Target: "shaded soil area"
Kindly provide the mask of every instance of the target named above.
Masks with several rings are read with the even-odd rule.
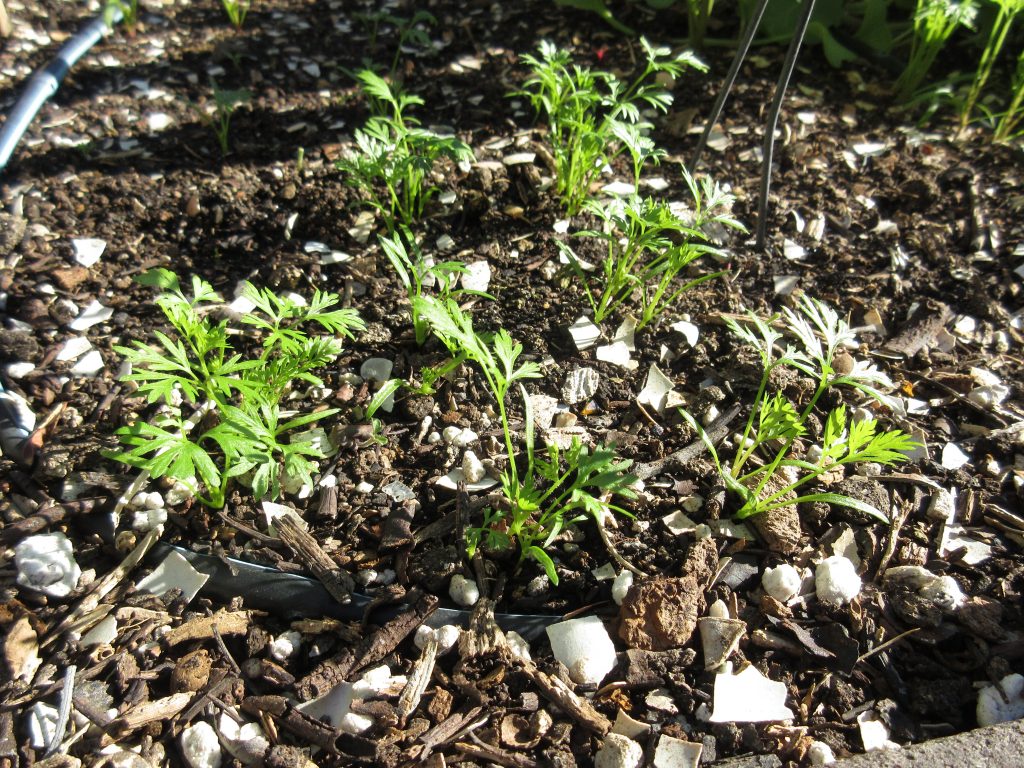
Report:
[[[466,561],[463,530],[480,523],[487,496],[437,483],[463,464],[465,446],[441,437],[447,427],[475,432],[470,446],[496,476],[506,460],[493,400],[475,367],[459,366],[427,397],[402,390],[374,433],[365,415],[376,387],[359,374],[372,357],[390,360],[394,377],[413,381],[447,357],[440,343],[415,344],[406,292],[375,241],[382,230],[335,167],[370,111],[351,74],[367,62],[390,63],[400,43],[394,22],[375,24],[365,2],[272,0],[256,3],[239,31],[211,4],[168,2],[143,12],[134,32],[119,29],[84,58],[30,128],[1,179],[0,381],[35,412],[37,432],[0,461],[0,625],[4,631],[0,763],[31,765],[47,753],[28,725],[39,704],[73,709],[54,742],[85,764],[184,765],[182,735],[207,722],[222,735],[224,764],[591,766],[612,728],[639,744],[645,765],[662,765],[679,741],[702,745],[701,762],[726,765],[810,765],[812,741],[840,754],[862,752],[873,722],[900,745],[975,727],[978,690],[1024,669],[1020,593],[1024,576],[1024,464],[1021,373],[1024,200],[1021,145],[992,146],[981,131],[958,137],[945,123],[922,129],[891,103],[872,69],[832,71],[816,49],[806,50],[783,108],[764,253],[744,234],[725,238],[728,275],[696,288],[635,337],[628,367],[579,348],[568,328],[591,309],[581,283],[560,259],[559,240],[599,259],[576,233],[596,223],[586,214],[567,222],[552,190],[545,130],[517,91],[529,73],[520,58],[546,38],[572,50],[578,63],[628,74],[635,71],[639,48],[590,15],[548,3],[428,2],[430,46],[407,44],[393,74],[425,103],[412,110],[423,125],[458,136],[475,150],[475,163],[437,165],[435,196],[415,231],[426,254],[488,265],[492,298],[469,301],[476,328],[508,331],[543,372],[527,389],[559,403],[562,423],[633,462],[644,488],[603,530],[586,519],[550,544],[560,582],[553,586],[537,564],[500,551]],[[162,533],[131,527],[139,511],[110,516],[127,488],[171,494],[166,480],[133,487],[137,473],[106,457],[119,427],[158,413],[121,378],[121,346],[169,329],[151,289],[133,280],[155,266],[200,276],[230,300],[245,280],[281,293],[333,292],[366,322],[313,388],[295,388],[289,407],[339,409],[324,426],[340,450],[320,462],[313,487],[282,495],[309,533],[269,525],[262,501],[237,485],[221,510],[191,499],[168,501]],[[886,525],[833,504],[807,504],[782,535],[728,524],[737,507],[693,431],[677,413],[637,401],[654,365],[698,418],[730,413],[723,456],[731,454],[758,390],[757,359],[723,320],[795,307],[802,293],[834,306],[858,335],[853,355],[887,371],[902,409],[874,414],[925,443],[908,464],[834,479],[836,490],[873,502],[892,519]],[[732,215],[754,230],[764,116],[783,51],[765,46],[744,68],[702,167],[735,196]],[[729,660],[782,684],[791,718],[715,721],[719,678],[695,627],[719,599],[744,631]],[[730,56],[712,49],[709,75],[687,73],[670,85],[675,102],[651,135],[668,156],[644,173],[643,194],[689,203],[679,164],[690,157]],[[0,54],[0,103],[8,111],[28,75],[89,17],[77,4],[7,1],[16,30]],[[84,575],[71,595],[49,597],[20,583],[13,548],[31,535],[65,532]],[[554,658],[544,627],[565,617],[601,616],[614,644],[614,667],[586,682]],[[170,551],[174,544],[213,576],[195,599],[135,587]],[[819,560],[851,556],[864,585],[856,600],[838,605],[816,598],[812,574]],[[226,155],[203,117],[214,84],[252,94],[232,116]],[[911,565],[952,579],[964,598],[946,606],[885,571]],[[686,20],[677,10],[653,15],[630,5],[623,18],[666,46],[682,39]],[[761,575],[784,562],[807,580],[800,597],[784,603],[764,593]],[[421,624],[463,626],[457,646],[446,653],[412,638]],[[476,582],[483,596],[471,612],[453,603],[448,590],[456,574]],[[641,572],[620,608],[612,598],[612,582],[624,559]],[[566,384],[582,368],[596,373],[597,388],[575,402]],[[160,536],[162,544],[119,575],[116,564]],[[799,402],[807,384],[795,377],[772,384]],[[96,323],[81,320],[93,301],[111,310]],[[602,345],[614,339],[623,312],[604,322]],[[599,185],[630,179],[625,167],[607,169]],[[264,739],[231,735],[244,723],[258,724]],[[117,620],[110,636],[87,635],[110,616]],[[309,715],[298,704],[335,695]],[[240,334],[237,349],[252,352],[259,340]],[[525,416],[515,400],[509,403],[517,429]],[[501,629],[527,637],[523,652]]]

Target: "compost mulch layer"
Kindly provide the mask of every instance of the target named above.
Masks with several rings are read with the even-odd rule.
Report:
[[[492,299],[472,303],[476,328],[506,328],[544,372],[528,390],[560,399],[571,371],[591,367],[601,376],[594,396],[568,406],[582,430],[643,468],[683,450],[686,461],[664,461],[602,539],[593,525],[580,524],[552,546],[561,580],[553,587],[536,564],[494,554],[466,563],[459,525],[479,514],[478,496],[443,490],[435,481],[460,464],[463,452],[428,435],[452,425],[479,433],[478,454],[499,461],[503,448],[488,390],[467,366],[443,381],[432,401],[401,395],[376,441],[357,428],[374,390],[352,376],[369,357],[388,358],[401,379],[445,359],[443,347],[414,344],[405,292],[360,218],[359,198],[333,167],[369,114],[351,74],[367,61],[390,62],[398,42],[394,26],[383,23],[372,46],[366,4],[336,0],[266,0],[236,32],[213,3],[168,2],[147,7],[136,30],[117,29],[80,62],[28,131],[0,181],[3,205],[1,357],[3,387],[26,398],[43,426],[21,457],[0,460],[0,626],[4,627],[0,765],[37,764],[47,751],[30,745],[26,722],[37,703],[73,708],[56,765],[183,765],[178,738],[191,725],[243,718],[260,724],[273,747],[261,755],[224,756],[224,762],[264,760],[266,765],[589,765],[620,712],[649,727],[636,736],[650,765],[666,736],[702,744],[705,764],[805,765],[811,740],[827,743],[837,755],[864,751],[858,717],[879,720],[899,745],[972,729],[978,688],[1024,669],[1021,356],[1022,156],[1020,145],[993,146],[979,129],[959,136],[942,120],[924,129],[890,103],[871,68],[831,70],[815,47],[805,50],[782,112],[765,253],[744,235],[727,239],[728,277],[704,283],[635,337],[634,368],[604,362],[574,344],[567,328],[590,308],[578,280],[559,264],[558,245],[589,222],[578,216],[565,235],[546,160],[544,131],[523,99],[508,98],[528,75],[519,57],[547,38],[571,49],[580,64],[631,73],[639,49],[596,17],[549,3],[430,2],[432,48],[403,51],[396,76],[425,102],[413,112],[424,124],[451,130],[475,149],[469,169],[441,165],[436,180],[455,202],[433,201],[415,231],[427,252],[490,265]],[[307,296],[317,289],[338,293],[367,323],[323,375],[325,400],[296,399],[296,406],[341,408],[329,425],[352,439],[321,466],[316,489],[279,498],[301,515],[313,540],[268,529],[259,503],[240,486],[219,511],[190,500],[171,508],[157,549],[124,574],[113,571],[122,558],[154,543],[125,516],[115,531],[109,514],[136,474],[105,456],[120,426],[154,412],[119,376],[119,346],[167,328],[151,290],[132,279],[155,266],[201,276],[230,298],[241,281]],[[923,455],[880,476],[842,481],[882,500],[890,526],[821,505],[801,511],[801,529],[790,543],[726,536],[714,468],[681,417],[636,402],[653,363],[697,413],[741,407],[729,428],[739,431],[758,387],[755,359],[725,327],[721,317],[790,306],[802,292],[835,306],[858,332],[859,356],[888,371],[909,411],[881,418],[925,440]],[[732,667],[749,664],[784,685],[792,719],[784,723],[708,722],[716,690],[697,634],[677,645],[663,635],[664,611],[700,614],[720,598],[747,624]],[[783,51],[769,46],[746,63],[702,167],[735,194],[734,217],[754,227],[764,116]],[[0,103],[9,110],[30,73],[89,18],[82,3],[7,1],[16,30],[0,51]],[[689,157],[729,61],[727,51],[711,50],[709,76],[689,72],[672,85],[675,102],[652,133],[669,157],[644,174],[667,182],[656,194],[667,201],[688,199],[678,164]],[[836,607],[809,596],[791,605],[775,603],[761,592],[761,572],[783,561],[804,568],[836,552],[856,555],[865,587],[854,603]],[[542,628],[547,618],[601,616],[615,639],[619,662],[598,685],[576,685],[554,658]],[[63,600],[17,585],[12,548],[27,535],[66,532],[84,573],[77,590]],[[354,735],[294,709],[383,663],[396,675],[427,675],[419,698],[395,684],[352,705],[374,724]],[[643,641],[629,645],[607,581],[592,572],[614,560],[611,547],[657,584]],[[203,557],[220,573],[195,600],[137,592],[133,585],[168,552],[166,543]],[[453,605],[447,587],[455,573],[477,579],[485,595],[472,614],[442,614],[466,627],[458,647],[434,660],[411,641],[417,626]],[[954,578],[968,599],[954,612],[882,582],[885,569],[915,564]],[[227,155],[197,113],[211,97],[211,83],[252,93],[232,117]],[[675,10],[651,16],[630,3],[623,18],[661,43],[682,39],[686,20]],[[663,522],[682,508],[719,532],[705,540]],[[227,557],[310,578],[274,588],[270,572],[231,572]],[[511,652],[489,614],[530,638],[531,661]],[[86,376],[65,345],[83,336],[100,358]],[[108,319],[77,332],[70,325],[93,300],[114,311]],[[367,599],[339,608],[316,579],[344,592],[350,576]],[[109,614],[119,623],[107,643],[83,645],[82,634]],[[79,263],[73,240],[103,240],[99,261]],[[302,642],[290,656],[271,641],[297,630]],[[671,326],[682,318],[700,329],[695,341]],[[608,341],[621,317],[603,325]]]

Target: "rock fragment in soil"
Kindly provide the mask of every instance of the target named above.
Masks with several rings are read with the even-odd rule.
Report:
[[[636,583],[631,587],[621,605],[619,635],[629,648],[645,650],[662,651],[683,646],[690,640],[697,625],[697,619],[704,609],[703,587],[693,575],[678,578],[670,577],[655,578]]]

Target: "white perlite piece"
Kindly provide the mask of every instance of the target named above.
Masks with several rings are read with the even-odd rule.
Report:
[[[456,574],[451,578],[449,589],[449,594],[452,600],[462,607],[470,607],[476,604],[479,599],[480,595],[479,589],[475,581],[468,579],[460,574]]]
[[[600,748],[595,756],[594,763],[595,768],[638,768],[643,759],[644,751],[640,744],[625,736],[614,733],[610,733],[605,736]]]
[[[716,675],[714,688],[713,711],[710,718],[710,722],[760,722],[790,720],[794,717],[792,711],[785,706],[786,694],[786,687],[784,683],[772,681],[760,673],[758,669],[751,664],[736,675],[725,673]]]
[[[835,763],[835,756],[833,751],[829,745],[823,742],[817,741],[813,741],[807,751],[807,756],[812,766],[817,767],[829,765]]]
[[[65,534],[57,532],[26,537],[15,548],[15,566],[17,570],[16,581],[19,585],[55,598],[64,598],[75,589],[81,575],[81,570],[74,557],[73,545]]]
[[[486,469],[482,462],[472,450],[466,450],[463,457],[461,467],[463,475],[467,483],[476,483],[484,479],[486,475]]]
[[[615,665],[616,657],[614,645],[603,622],[597,616],[588,616],[551,625],[546,630],[555,658],[567,668],[570,679],[577,684],[586,685],[599,683]]]
[[[180,738],[181,751],[185,759],[192,768],[219,768],[222,762],[222,754],[219,740],[216,732],[210,724],[205,721],[201,721],[184,729]]]
[[[800,591],[802,579],[798,570],[787,562],[773,568],[766,569],[762,577],[762,585],[766,593],[781,603],[785,603],[797,596]]]
[[[298,631],[290,630],[282,633],[275,638],[269,645],[268,652],[277,661],[282,662],[290,658],[296,654],[301,646],[302,636]]]
[[[976,709],[977,719],[980,726],[987,726],[1024,718],[1024,676],[1016,673],[1003,677],[999,684],[985,687],[979,693]]]
[[[654,768],[695,768],[699,765],[703,747],[701,743],[689,742],[662,734],[659,739],[653,761]]]
[[[944,611],[952,611],[958,608],[965,602],[966,598],[956,581],[950,576],[939,576],[920,566],[898,566],[887,569],[883,578],[883,585],[900,584],[924,597]]]
[[[836,555],[825,559],[818,565],[815,575],[815,585],[818,599],[824,602],[836,605],[842,605],[848,603],[859,595],[861,588],[861,580],[852,561],[845,557]]]
[[[269,748],[270,744],[261,726],[254,722],[246,722],[240,723],[226,711],[222,711],[218,723],[218,729],[222,743],[229,753],[245,765],[249,765],[263,762],[263,757]]]
[[[424,624],[419,627],[414,636],[414,644],[421,650],[426,647],[430,639],[435,639],[437,643],[437,656],[442,655],[453,648],[461,635],[461,630],[458,626],[449,624],[434,629]]]
[[[612,600],[620,607],[634,581],[634,575],[631,571],[623,570],[614,579],[611,589]]]

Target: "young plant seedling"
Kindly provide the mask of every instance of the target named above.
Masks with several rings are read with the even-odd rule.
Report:
[[[973,30],[978,8],[976,0],[917,0],[916,10],[914,14],[909,58],[904,70],[895,83],[895,89],[899,99],[906,101],[910,99],[924,79],[935,60],[955,31],[962,26]]]
[[[417,299],[420,314],[454,357],[459,356],[478,364],[498,407],[508,462],[501,479],[503,502],[485,509],[483,524],[468,530],[466,536],[467,554],[471,559],[481,545],[503,549],[519,544],[520,563],[529,558],[540,564],[553,584],[559,583],[555,564],[547,550],[566,526],[593,517],[599,521],[611,510],[629,514],[609,501],[611,497],[635,498],[632,487],[637,477],[627,473],[631,461],[618,461],[613,450],[600,447],[591,452],[576,440],[564,453],[552,445],[544,456],[535,453],[533,413],[523,381],[542,377],[539,366],[532,362],[518,363],[523,348],[503,328],[494,334],[479,334],[473,328],[471,320],[453,300],[424,296]],[[505,403],[513,384],[518,389],[524,408],[526,467],[521,469],[516,461],[515,442]]]
[[[708,243],[707,226],[715,224],[743,231],[743,226],[729,214],[734,199],[707,176],[698,183],[683,169],[683,175],[694,200],[693,223],[686,224],[667,204],[634,196],[605,203],[591,200],[584,203],[584,209],[601,219],[605,226],[601,231],[587,230],[578,234],[604,240],[608,248],[597,272],[598,279],[590,280],[570,246],[559,241],[558,245],[583,284],[596,322],[601,322],[635,294],[640,296],[640,316],[637,329],[647,326],[691,289],[704,282],[722,276],[724,270],[699,276],[679,286],[675,280],[691,263],[705,255],[724,259],[724,254]]]
[[[828,305],[805,296],[801,297],[799,313],[785,307],[783,321],[786,331],[799,342],[799,348],[790,344],[779,354],[776,346],[786,335],[772,327],[778,317],[766,321],[750,312],[748,325],[725,319],[732,332],[757,350],[762,363],[762,373],[757,395],[731,465],[724,466],[714,445],[690,413],[681,410],[681,414],[703,439],[726,485],[743,501],[735,517],[742,519],[785,506],[817,501],[849,507],[888,523],[885,513],[868,503],[840,494],[825,492],[804,493],[803,486],[840,467],[861,462],[876,462],[887,466],[907,460],[906,453],[919,445],[900,430],[879,431],[876,419],[848,420],[845,406],[840,405],[828,414],[816,461],[792,455],[795,441],[807,434],[807,422],[821,396],[828,390],[847,385],[886,405],[892,402],[880,389],[893,386],[884,373],[861,361],[854,361],[842,348],[855,340],[847,324]],[[780,392],[770,396],[767,390],[773,371],[788,366],[810,377],[817,384],[809,400],[800,411]]]
[[[156,301],[175,331],[174,337],[155,330],[156,345],[137,341],[130,346],[115,346],[132,368],[121,380],[134,382],[149,404],[162,403],[160,416],[151,422],[141,419],[117,432],[127,449],[110,454],[111,458],[148,472],[154,478],[166,476],[191,484],[205,486],[206,495],[197,495],[203,503],[217,508],[223,505],[229,480],[246,476],[256,498],[279,496],[283,480],[310,483],[315,459],[325,455],[313,438],[295,431],[338,412],[337,408],[287,416],[280,407],[281,398],[296,384],[323,386],[314,372],[334,360],[341,351],[340,339],[364,327],[355,310],[339,308],[337,295],[316,291],[307,305],[246,283],[243,296],[255,306],[238,319],[259,339],[263,351],[249,358],[234,350],[228,339],[241,329],[229,328],[228,319],[211,320],[215,313],[224,313],[224,302],[208,282],[193,276],[190,296],[185,294],[174,272],[157,268],[141,275],[139,283],[162,290]],[[200,414],[211,413],[216,423],[197,436],[189,434],[201,419],[185,416],[181,407],[190,407]],[[308,327],[318,328],[329,336],[310,336]]]
[[[379,33],[381,25],[392,25],[398,33],[398,40],[390,65],[389,73],[392,78],[396,76],[401,55],[405,46],[411,44],[423,48],[429,48],[432,42],[425,28],[436,25],[436,18],[425,10],[417,9],[411,17],[400,17],[382,10],[371,12],[356,13],[352,16],[363,24],[369,35],[368,49],[372,51],[377,47]]]
[[[673,101],[671,94],[649,81],[660,72],[676,78],[688,67],[706,72],[706,66],[689,51],[673,56],[669,48],[653,46],[641,37],[645,61],[641,73],[630,83],[621,82],[615,75],[571,64],[571,54],[547,41],[540,43],[539,58],[526,53],[522,57],[533,73],[521,90],[511,95],[528,97],[537,115],[546,117],[556,165],[556,189],[568,215],[576,215],[589,195],[589,190],[604,166],[627,151],[634,170],[634,183],[638,184],[642,168],[649,161],[657,163],[664,154],[645,133],[654,126],[640,119],[640,110],[646,106],[665,113]]]
[[[251,0],[221,0],[222,6],[230,22],[239,31],[243,26],[251,5]]]
[[[993,22],[980,60],[968,93],[961,106],[960,113],[960,129],[966,128],[973,114],[982,91],[991,74],[994,64],[1000,53],[1016,17],[1024,11],[1024,0],[993,0],[999,8]],[[1019,55],[1024,62],[1024,50]]]
[[[200,119],[213,130],[217,138],[222,156],[226,157],[229,152],[230,123],[232,114],[241,105],[249,102],[251,98],[250,92],[244,89],[228,90],[221,90],[214,82],[213,91],[214,108],[211,112],[201,106],[195,106],[195,110]]]
[[[420,97],[395,91],[380,75],[365,69],[356,75],[369,99],[373,115],[363,128],[355,131],[356,150],[336,162],[336,167],[345,174],[344,182],[366,194],[365,203],[379,212],[384,220],[389,234],[394,234],[399,224],[409,227],[422,217],[426,203],[439,189],[427,181],[437,162],[444,157],[456,163],[475,159],[471,147],[455,137],[444,137],[419,127],[419,122],[407,114],[408,108],[425,103]]]
[[[403,225],[399,225],[399,230],[389,236],[380,236],[378,240],[384,253],[406,291],[411,304],[412,321],[417,345],[422,346],[426,340],[429,330],[427,322],[420,316],[416,299],[424,294],[424,288],[432,287],[441,299],[456,298],[469,294],[490,298],[494,297],[482,292],[469,290],[457,290],[454,286],[459,275],[465,272],[465,264],[456,260],[437,263],[424,256],[411,231]],[[412,255],[405,244],[410,242]]]

